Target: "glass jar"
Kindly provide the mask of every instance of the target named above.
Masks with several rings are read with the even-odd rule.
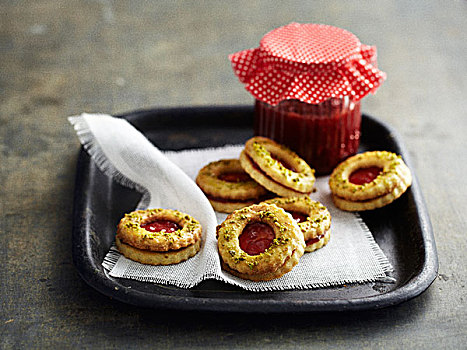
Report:
[[[319,175],[328,174],[342,161],[346,158],[357,153],[360,139],[361,116],[360,101],[354,102],[347,96],[340,98],[333,98],[318,104],[305,103],[298,100],[285,100],[274,106],[268,104],[259,100],[255,102],[255,122],[254,127],[255,135],[268,137],[279,143],[284,144],[293,150],[310,164]]]

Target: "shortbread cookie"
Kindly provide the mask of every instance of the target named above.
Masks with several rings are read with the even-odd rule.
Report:
[[[171,250],[178,250],[189,246],[198,242],[201,238],[202,229],[199,222],[189,215],[176,210],[166,209],[148,209],[133,212],[125,215],[118,224],[117,233],[117,237],[121,242],[136,248],[144,250],[164,252]]]
[[[124,243],[117,237],[116,240],[116,245],[119,251],[127,258],[144,264],[155,265],[165,265],[176,264],[195,256],[200,249],[201,245],[201,241],[200,239],[195,243],[186,247],[177,250],[161,251],[154,251],[139,249]]]
[[[243,170],[238,159],[225,159],[209,163],[200,170],[195,181],[207,197],[214,209],[219,212],[231,213],[234,210],[257,203],[268,196],[269,192],[263,187],[256,182]]]
[[[332,173],[329,180],[329,184],[333,197],[334,203],[341,209],[349,211],[355,211],[370,210],[382,207],[392,202],[403,194],[412,183],[412,177],[409,169],[404,162],[401,157],[394,153],[385,151],[372,151],[356,155],[349,158],[337,166]]]
[[[331,215],[325,206],[319,202],[311,200],[309,197],[280,197],[264,201],[263,203],[274,204],[292,215],[292,216],[297,222],[304,236],[305,241],[322,236],[330,229],[331,223]]]
[[[281,208],[271,204],[264,204],[254,205],[237,210],[230,214],[222,224],[217,227],[218,249],[221,260],[225,270],[239,277],[255,281],[263,281],[277,278],[288,272],[297,264],[305,249],[305,242],[302,233],[295,220]]]
[[[258,136],[252,138],[246,142],[245,147],[240,156],[240,163],[244,170],[256,181],[270,191],[284,197],[301,196],[306,196],[312,192],[315,180],[314,171],[308,164],[295,153],[286,147],[277,143],[270,139]]]

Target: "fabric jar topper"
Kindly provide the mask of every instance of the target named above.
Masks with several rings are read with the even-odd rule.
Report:
[[[358,101],[369,93],[374,93],[386,78],[386,74],[376,67],[376,47],[363,45],[355,35],[343,29],[327,25],[292,23],[275,29],[268,33],[261,39],[259,48],[245,50],[229,55],[234,72],[245,87],[255,98],[271,105],[275,105],[284,100],[293,99],[312,104],[318,104],[332,98],[351,97],[353,101]]]

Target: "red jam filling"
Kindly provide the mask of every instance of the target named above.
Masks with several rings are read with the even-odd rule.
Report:
[[[163,232],[170,233],[176,231],[180,229],[180,226],[174,222],[173,222],[169,220],[156,220],[152,222],[151,222],[141,225],[142,228],[148,231],[153,232]]]
[[[251,180],[250,176],[248,174],[240,172],[233,172],[231,173],[227,173],[221,174],[217,177],[221,180],[228,182],[236,183],[241,182],[245,182]]]
[[[320,235],[315,238],[310,239],[305,242],[307,247],[308,246],[309,246],[316,243],[321,240],[324,236],[324,234]]]
[[[247,225],[244,229],[242,233],[239,237],[240,248],[248,254],[251,255],[257,255],[263,253],[266,249],[270,247],[275,236],[273,229],[268,225],[260,222],[256,222]]]
[[[279,143],[287,146],[293,150],[308,163],[311,167],[315,169],[317,174],[328,174],[343,160],[357,152],[360,140],[360,132],[361,119],[360,102],[352,102],[347,99],[331,99],[316,105],[304,103],[297,100],[287,100],[280,103],[275,107],[256,100],[255,111],[255,135],[268,137]]]
[[[368,167],[366,168],[362,168],[355,171],[349,176],[349,181],[354,184],[359,185],[361,185],[372,182],[382,171],[382,168],[376,167]]]
[[[290,211],[292,212],[289,212],[296,221],[298,223],[303,222],[307,220],[308,216],[302,213],[294,211]]]

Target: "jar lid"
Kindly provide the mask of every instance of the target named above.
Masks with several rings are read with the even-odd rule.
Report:
[[[267,33],[261,40],[259,48],[240,51],[229,56],[234,72],[245,87],[255,98],[272,105],[288,99],[296,99],[306,103],[317,104],[329,99],[350,96],[354,101],[358,101],[369,93],[374,93],[386,78],[386,74],[376,68],[376,48],[371,46],[363,45],[355,35],[343,29],[327,25],[291,23]]]

